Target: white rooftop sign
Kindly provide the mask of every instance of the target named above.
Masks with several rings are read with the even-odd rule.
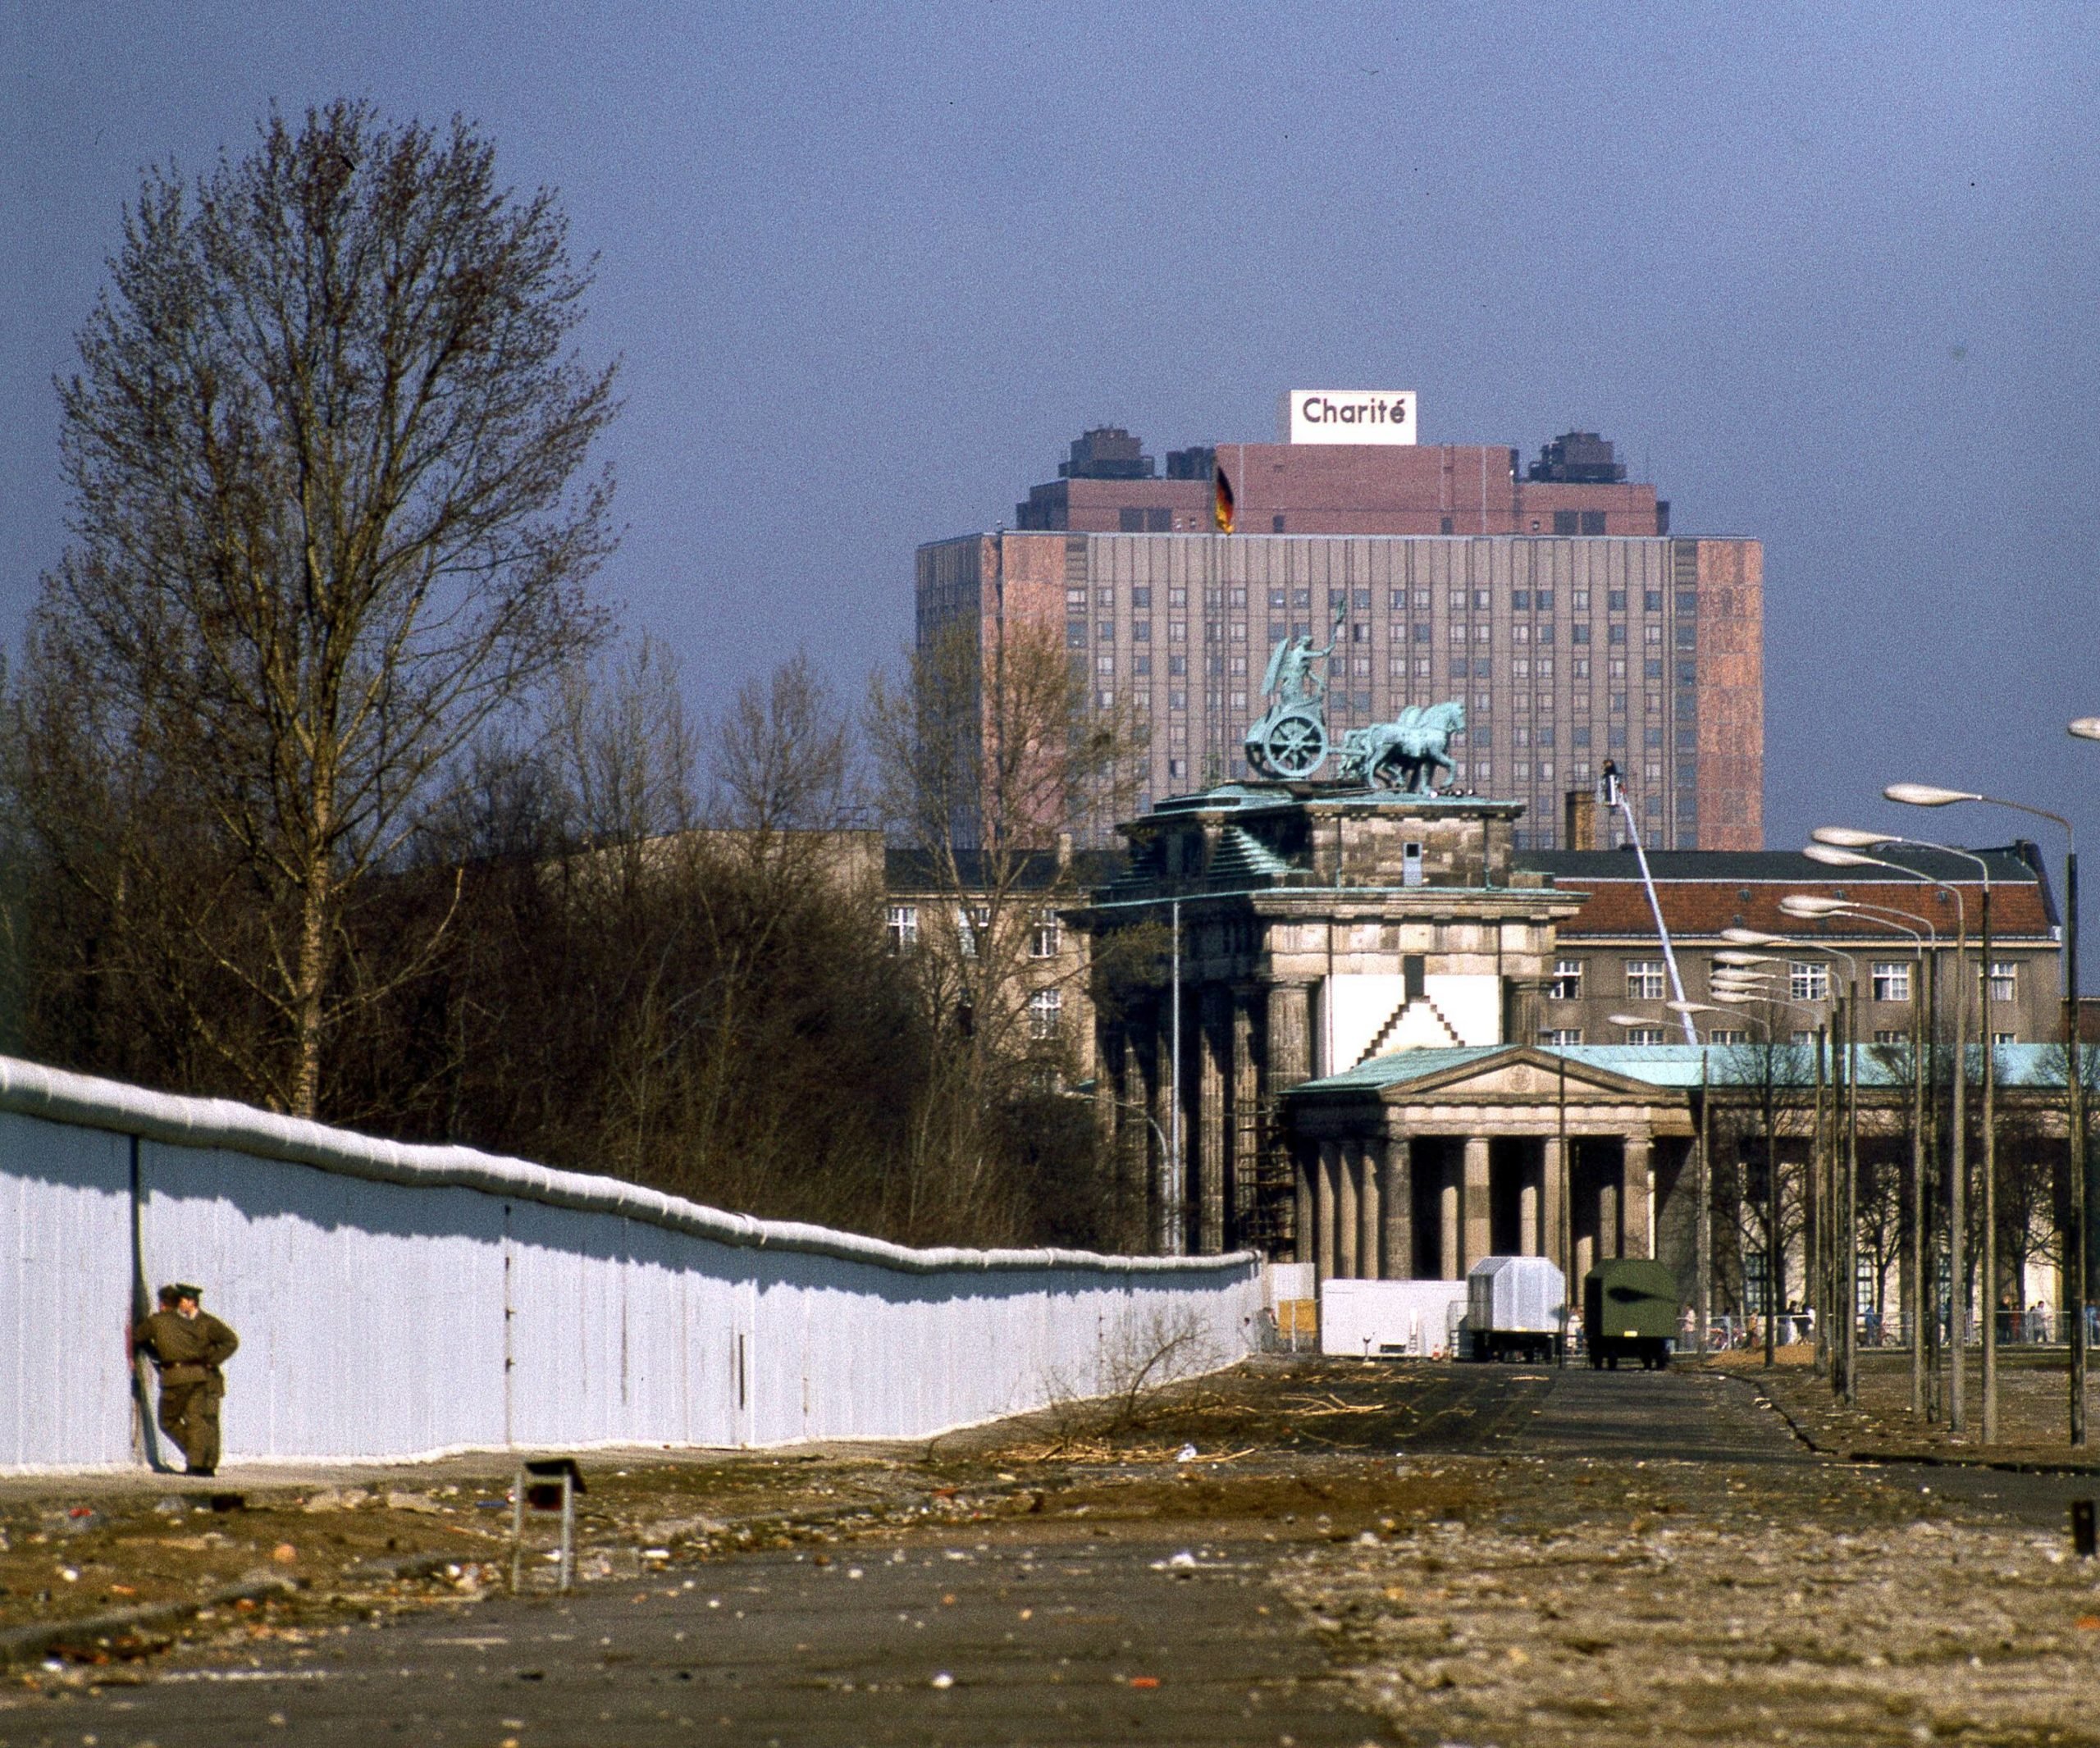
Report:
[[[1280,397],[1278,441],[1288,444],[1413,445],[1417,440],[1417,391],[1389,390],[1290,390]]]

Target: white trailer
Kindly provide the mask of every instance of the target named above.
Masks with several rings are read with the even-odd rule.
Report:
[[[1559,1358],[1567,1308],[1565,1277],[1554,1262],[1541,1257],[1506,1256],[1483,1257],[1470,1269],[1466,1284],[1467,1303],[1463,1357],[1488,1361],[1512,1357],[1538,1362]]]
[[[1343,1278],[1325,1280],[1320,1287],[1320,1352],[1329,1356],[1448,1358],[1454,1353],[1459,1326],[1465,1310],[1467,1283],[1455,1280],[1381,1280]]]

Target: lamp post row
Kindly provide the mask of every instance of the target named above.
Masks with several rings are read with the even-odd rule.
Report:
[[[2078,874],[2075,831],[2068,818],[2048,810],[1979,792],[1905,782],[1886,787],[1887,800],[1928,808],[1970,803],[2005,807],[2051,820],[2066,832],[2065,918],[2060,940],[2062,1023],[2065,1051],[2070,1216],[2064,1248],[2070,1329],[2069,1436],[2074,1447],[2087,1444],[2088,1301],[2090,1265],[2089,1154],[2079,1024]],[[1956,965],[1966,963],[1966,916],[1960,888],[1869,851],[1901,845],[1942,851],[1977,864],[1981,883],[1979,995],[1983,1052],[1982,1435],[1987,1444],[1997,1436],[1997,1294],[1995,1042],[1993,1033],[1992,890],[1988,862],[1957,847],[1845,828],[1818,828],[1806,854],[1832,865],[1884,867],[1939,887],[1953,897],[1957,908]],[[1949,1426],[1958,1432],[1965,1426],[1963,1381],[1965,1317],[1965,1116],[1967,991],[1956,979],[1952,1130],[1947,1199],[1950,1303]],[[1936,1034],[1936,1019],[1928,1011],[1913,1054],[1914,1116],[1911,1242],[1913,1320],[1913,1412],[1929,1412],[1925,1347],[1927,1323],[1926,1229],[1924,1047]],[[1838,1195],[1847,1239],[1837,1246],[1840,1280],[1831,1295],[1845,1323],[1844,1360],[1833,1367],[1833,1382],[1846,1394],[1853,1383],[1851,1349],[1856,1280],[1850,1239],[1857,1162],[1847,1148],[1847,1183]],[[1888,907],[1806,897],[1788,905],[1789,915],[1854,914],[1869,920],[1906,916],[1925,925],[1936,959],[1939,941],[1927,919]],[[2100,717],[2085,717],[2067,725],[2075,737],[2100,742]],[[1921,973],[1929,970],[1924,938],[1898,921],[1881,924],[1914,936]],[[1928,978],[1927,1002],[1936,1006],[1938,978]],[[1856,976],[1849,1006],[1856,1012]]]

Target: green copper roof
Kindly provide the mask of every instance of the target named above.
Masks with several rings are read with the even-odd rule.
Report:
[[[1374,1058],[1346,1071],[1300,1084],[1292,1093],[1363,1091],[1402,1085],[1524,1049],[1674,1091],[1701,1085],[1703,1061],[1706,1080],[1717,1088],[1757,1084],[1766,1073],[1762,1045],[1674,1045],[1494,1046],[1409,1049]],[[1996,1064],[1998,1084],[2006,1088],[2052,1088],[2064,1084],[2063,1047],[2052,1043],[2016,1043],[1997,1047]],[[1908,1054],[1902,1046],[1857,1045],[1851,1053],[1861,1087],[1903,1087],[1911,1082]],[[1774,1078],[1782,1084],[1807,1085],[1815,1078],[1813,1046],[1782,1043],[1777,1048]],[[1971,1046],[1969,1053],[1972,1082],[1980,1082],[1983,1066],[1981,1046]]]

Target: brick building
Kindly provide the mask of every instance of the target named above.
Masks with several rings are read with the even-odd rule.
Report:
[[[1628,482],[1611,444],[1594,433],[1569,432],[1546,445],[1527,468],[1514,447],[1394,444],[1227,443],[1170,452],[1165,477],[1157,477],[1139,439],[1117,427],[1097,427],[1075,440],[1056,480],[1035,486],[1016,509],[1016,527],[1025,531],[1089,532],[1210,532],[1217,476],[1227,481],[1240,532],[1281,534],[1658,536],[1669,533],[1669,507],[1649,484]]]
[[[1149,732],[1139,806],[1248,774],[1241,736],[1263,707],[1260,681],[1277,639],[1308,633],[1322,645],[1339,614],[1341,639],[1329,664],[1328,719],[1332,732],[1390,719],[1404,705],[1462,697],[1468,711],[1455,787],[1525,804],[1518,847],[1553,847],[1563,790],[1591,784],[1609,757],[1636,798],[1646,842],[1666,847],[1755,850],[1762,845],[1762,551],[1757,541],[1638,536],[1004,532],[931,542],[917,552],[917,634],[923,646],[960,619],[989,641],[1001,625],[1058,625],[1098,705],[1129,705]],[[1106,807],[1089,826],[1090,842],[1106,843],[1115,823]]]

